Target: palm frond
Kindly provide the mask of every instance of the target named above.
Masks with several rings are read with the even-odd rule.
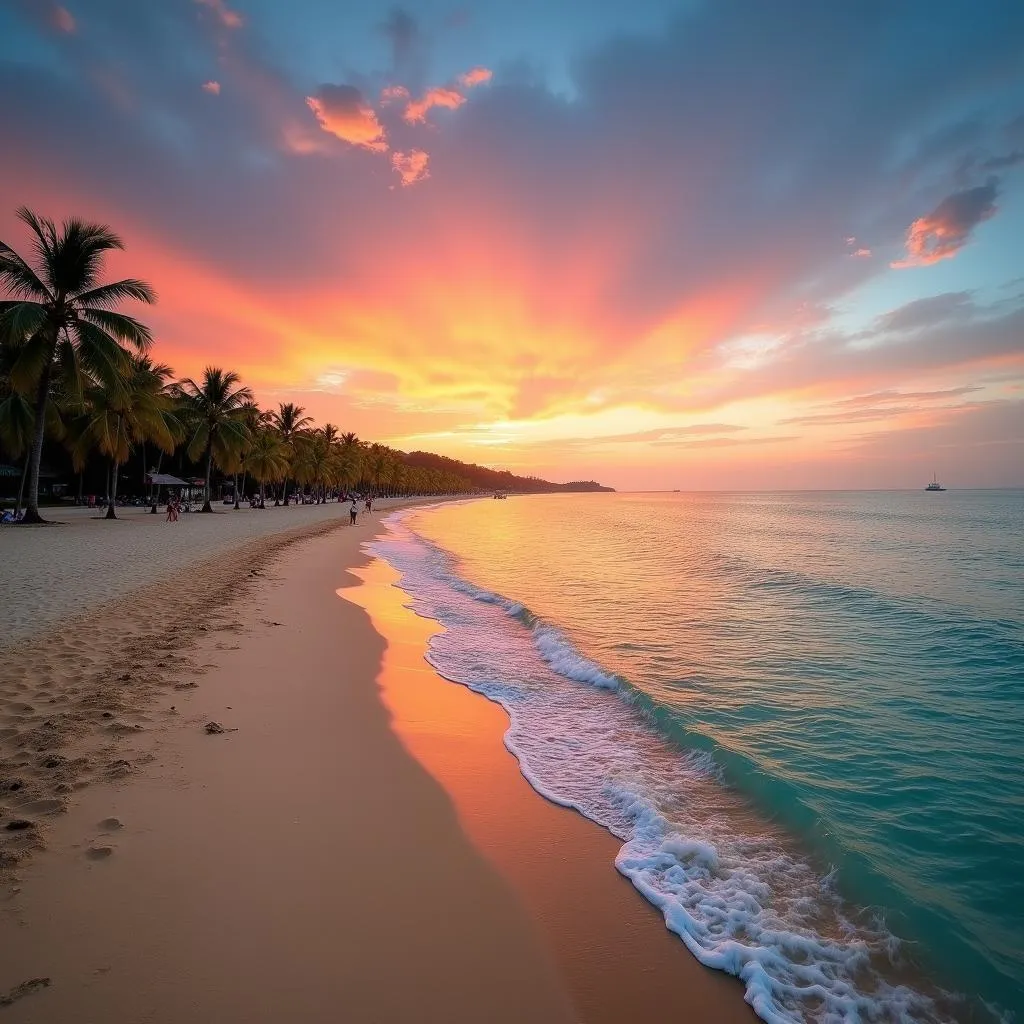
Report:
[[[37,265],[48,283],[51,294],[57,290],[56,283],[53,272],[53,255],[57,246],[57,235],[55,223],[50,219],[39,216],[25,206],[17,210],[17,217],[30,228],[34,236],[32,243]]]
[[[91,307],[79,309],[79,325],[84,319],[112,336],[142,352],[147,351],[152,343],[152,336],[148,327],[128,315]]]
[[[46,319],[47,308],[44,304],[32,301],[20,301],[0,304],[0,343],[17,347],[28,337],[40,331]]]
[[[125,279],[94,288],[76,295],[74,300],[80,305],[108,309],[118,303],[129,299],[151,304],[157,301],[156,291],[144,281],[136,279]]]
[[[129,355],[116,339],[100,327],[80,318],[74,326],[74,333],[77,337],[78,359],[88,373],[107,386],[113,386],[119,379],[123,380],[129,369]]]
[[[52,299],[52,295],[47,287],[39,278],[36,273],[20,255],[5,243],[0,242],[0,281],[12,295],[21,298],[39,298]]]
[[[107,251],[124,249],[124,242],[107,225],[93,224],[72,217],[63,222],[57,244],[51,258],[57,291],[70,295],[76,295],[95,286]]]
[[[43,371],[53,359],[53,346],[42,333],[36,332],[26,341],[12,349],[11,362],[9,374],[12,386],[24,395],[34,392]]]

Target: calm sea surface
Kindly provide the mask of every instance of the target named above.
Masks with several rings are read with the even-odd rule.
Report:
[[[767,1021],[1024,1020],[1024,491],[559,495],[479,501],[398,515],[374,550],[397,568],[415,609],[448,627],[432,641],[429,658],[442,674],[504,704],[513,721],[506,741],[533,785],[549,799],[578,809],[623,840],[616,864],[700,961],[740,976],[754,1009]]]

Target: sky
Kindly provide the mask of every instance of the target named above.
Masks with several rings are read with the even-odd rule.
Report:
[[[0,239],[23,251],[28,241],[13,212],[22,204],[57,220],[74,215],[111,224],[127,243],[109,273],[148,279],[160,300],[143,314],[155,333],[159,358],[187,377],[212,364],[238,370],[265,404],[296,400],[318,419],[404,450],[424,450],[556,480],[595,479],[622,489],[919,488],[935,474],[949,487],[1024,486],[1024,4],[1017,0],[688,0],[422,0],[402,6],[345,0],[0,0]]]

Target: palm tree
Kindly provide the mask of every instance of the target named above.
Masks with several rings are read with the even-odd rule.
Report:
[[[258,431],[269,423],[271,414],[261,409],[254,400],[248,400],[243,404],[245,427],[246,425],[246,442],[241,454],[242,481],[241,492],[244,496],[248,472],[247,459],[253,443]],[[239,511],[239,488],[236,474],[234,493],[235,498],[234,509]]]
[[[150,440],[165,452],[173,452],[176,442],[175,422],[170,414],[172,398],[168,388],[168,381],[172,372],[169,366],[152,363],[147,356],[134,356],[127,377],[91,387],[86,390],[84,412],[71,423],[72,457],[75,469],[82,470],[91,449],[96,448],[111,460],[108,489],[107,519],[117,519],[115,505],[119,468],[128,458],[134,444]]]
[[[252,437],[247,454],[247,467],[260,486],[260,508],[265,509],[265,485],[267,481],[280,479],[288,471],[288,460],[284,444],[277,432],[266,427],[259,427]]]
[[[206,367],[201,384],[188,378],[180,383],[179,390],[185,400],[191,436],[188,448],[189,457],[195,459],[201,456],[205,462],[205,483],[203,512],[212,512],[211,497],[211,476],[214,462],[222,466],[231,464],[245,445],[247,432],[245,404],[253,399],[251,389],[240,385],[239,374],[213,367]]]
[[[312,419],[305,415],[305,409],[292,403],[280,403],[277,413],[273,414],[272,421],[286,447],[286,452],[290,458],[293,454],[293,444],[295,439],[301,431],[312,425]],[[288,488],[288,472],[286,468],[284,480],[284,489],[283,504],[287,507],[289,503]]]
[[[128,299],[153,304],[156,295],[147,283],[132,278],[101,285],[99,279],[106,253],[124,248],[123,242],[109,227],[76,219],[64,220],[59,230],[53,222],[22,207],[16,215],[31,230],[34,267],[4,242],[0,242],[0,283],[12,298],[0,302],[0,339],[24,341],[11,375],[13,386],[23,393],[34,391],[34,434],[31,445],[26,522],[42,523],[38,507],[40,465],[53,375],[60,367],[70,379],[83,372],[107,384],[128,370],[128,347],[143,354],[153,341],[148,328],[132,317],[115,311],[113,307]]]

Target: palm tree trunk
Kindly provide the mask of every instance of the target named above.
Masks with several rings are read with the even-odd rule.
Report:
[[[23,503],[24,491],[30,463],[30,451],[25,453],[15,509],[15,517],[17,518],[21,511]]]
[[[117,519],[115,507],[117,483],[118,471],[118,464],[116,460],[112,460],[108,505],[105,519]]]
[[[83,492],[84,488],[84,468],[78,472],[77,505],[81,506],[84,500]]]
[[[52,368],[49,358],[41,374],[37,389],[35,408],[35,431],[30,452],[30,458],[28,502],[24,519],[24,523],[40,523],[44,522],[39,512],[38,501],[41,457],[45,432],[45,418]]]
[[[265,509],[265,486],[263,481],[260,481],[259,489],[259,509]]]
[[[283,504],[286,508],[289,504],[289,500],[288,487],[289,480],[286,476],[284,483]]]
[[[212,454],[212,442],[207,444],[206,460],[205,483],[205,501],[201,511],[205,513],[212,513],[211,494]]]
[[[237,471],[233,476],[234,504],[234,510],[240,510],[238,486],[238,476]]]

